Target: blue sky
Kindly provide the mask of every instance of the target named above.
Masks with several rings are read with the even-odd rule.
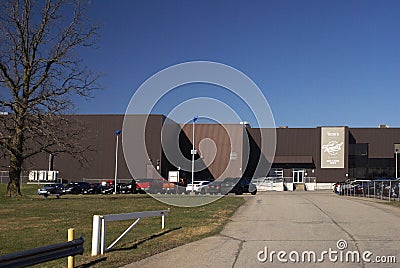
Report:
[[[380,123],[385,123],[393,127],[400,126],[399,108],[400,86],[400,1],[312,1],[136,1],[117,1],[95,0],[89,6],[89,16],[93,21],[102,25],[97,49],[82,53],[83,60],[92,69],[105,74],[99,81],[103,88],[91,101],[77,100],[78,113],[100,114],[123,113],[136,89],[147,79],[162,69],[178,63],[199,60],[220,62],[234,67],[249,76],[263,92],[272,110],[276,125],[286,125],[290,127],[312,127],[324,125],[346,125],[356,127],[375,127]],[[165,99],[155,108],[155,112],[167,114],[173,106],[181,101],[207,92],[243,113],[243,120],[252,119],[240,101],[230,97],[216,87],[195,84],[186,86]]]

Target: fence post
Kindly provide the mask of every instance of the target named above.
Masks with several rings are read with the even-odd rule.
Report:
[[[364,181],[362,186],[363,192],[363,197],[366,197],[365,188],[364,183],[365,185]]]
[[[94,215],[93,218],[93,224],[92,243],[92,250],[91,255],[93,256],[97,256],[99,253],[100,229],[101,231],[100,224],[100,216],[98,215]]]
[[[73,241],[74,239],[74,230],[75,232],[74,228],[70,228],[69,230],[68,228],[68,241]],[[67,267],[70,268],[74,268],[74,256],[68,256],[68,260]]]
[[[368,198],[370,198],[370,182],[367,183],[368,189]]]
[[[376,184],[374,180],[374,200],[376,197]]]

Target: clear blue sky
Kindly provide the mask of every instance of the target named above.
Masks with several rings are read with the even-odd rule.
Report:
[[[287,125],[291,127],[312,127],[324,125],[347,125],[355,127],[375,127],[380,123],[386,123],[393,127],[400,126],[399,106],[400,96],[400,1],[350,1],[324,1],[320,0],[290,1],[132,1],[115,1],[98,0],[90,2],[89,15],[92,20],[102,25],[98,49],[84,52],[83,58],[89,67],[105,74],[99,81],[103,88],[91,101],[77,101],[78,113],[104,114],[124,112],[133,93],[150,76],[167,67],[179,63],[196,60],[216,61],[229,65],[247,74],[259,87],[267,98],[275,118],[276,125]],[[191,85],[186,88],[185,94],[177,94],[183,99],[199,95],[201,85]],[[173,101],[180,98],[172,98],[157,107],[156,112],[167,114]]]

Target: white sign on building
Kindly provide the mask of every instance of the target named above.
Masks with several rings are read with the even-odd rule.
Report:
[[[169,182],[173,182],[178,183],[179,181],[179,171],[169,171],[168,174],[168,180]]]
[[[321,168],[344,168],[345,158],[345,127],[321,127]]]

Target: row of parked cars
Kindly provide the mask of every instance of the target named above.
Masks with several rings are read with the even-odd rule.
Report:
[[[115,186],[112,181],[104,181],[100,183],[76,182],[72,182],[65,185],[58,183],[47,184],[43,187],[39,189],[37,193],[46,197],[53,195],[58,198],[62,195],[69,194],[112,194],[115,190]],[[117,183],[117,188],[116,186],[117,193],[122,194],[135,193],[141,189],[136,189],[136,184],[134,180],[129,183]]]
[[[222,181],[196,181],[192,184],[177,183],[177,184],[169,182],[166,180],[161,178],[157,179],[147,178],[135,179],[128,183],[117,183],[116,188],[116,192],[119,194],[134,194],[138,193],[165,194],[182,194],[194,192],[196,194],[223,194],[234,193],[238,195],[245,193],[250,193],[254,196],[257,192],[256,185],[251,182],[251,178],[227,178]],[[104,181],[100,183],[74,182],[65,185],[61,184],[47,184],[43,187],[39,189],[37,193],[44,196],[46,198],[52,194],[58,198],[62,195],[67,194],[111,194],[115,192],[115,186],[112,181]]]
[[[222,181],[194,181],[193,185],[189,183],[186,188],[186,192],[193,192],[203,194],[223,194],[234,193],[237,195],[241,195],[244,193],[249,193],[255,195],[257,192],[256,184],[252,183],[251,178],[227,178]]]

